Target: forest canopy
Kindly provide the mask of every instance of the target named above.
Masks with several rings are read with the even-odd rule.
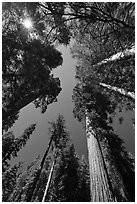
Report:
[[[135,198],[135,182],[134,159],[132,155],[128,153],[124,146],[124,141],[114,131],[112,124],[117,111],[122,112],[124,109],[134,111],[135,107],[135,2],[2,2],[2,127],[3,133],[2,140],[3,196],[3,202],[10,202],[81,202],[130,201],[134,202]],[[31,125],[17,138],[10,129],[18,119],[21,109],[32,103],[44,114],[49,104],[57,102],[59,94],[62,90],[60,78],[53,76],[53,71],[63,64],[63,59],[62,54],[57,48],[62,45],[70,48],[72,57],[76,60],[75,74],[76,84],[73,89],[72,98],[74,106],[73,112],[78,121],[83,122],[86,134],[88,153],[88,163],[83,155],[81,160],[77,154],[66,127],[64,117],[60,114],[57,119],[50,123],[50,127],[49,131],[50,135],[49,142],[42,158],[37,157],[23,172],[23,164],[20,162],[11,167],[11,162],[32,137],[36,127],[36,123]]]

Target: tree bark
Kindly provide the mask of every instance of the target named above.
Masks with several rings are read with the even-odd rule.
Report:
[[[116,92],[119,93],[124,96],[131,99],[135,100],[135,93],[131,92],[128,92],[123,89],[124,88],[119,88],[114,86],[108,85],[104,83],[99,83],[100,86],[108,88],[108,89]]]
[[[42,200],[42,202],[45,202],[46,196],[47,198],[48,189],[49,189],[52,177],[55,164],[55,161],[53,161],[52,165],[48,179],[45,190]]]
[[[107,144],[104,144],[104,150],[102,147],[98,137],[97,137],[95,132],[92,128],[91,126],[91,122],[89,119],[86,110],[86,131],[87,137],[88,153],[89,161],[90,181],[91,201],[92,202],[117,202],[122,201],[127,202],[128,200],[127,193],[121,176],[115,165],[113,171],[114,169],[113,175],[109,168],[106,164],[105,158],[104,156],[108,150],[108,148]],[[118,187],[117,191],[119,192],[120,196],[121,197],[117,197],[117,193],[115,193],[114,189],[115,189],[117,185]],[[114,184],[116,183],[112,183],[111,179],[115,181],[117,176],[117,178],[119,178],[116,185]]]
[[[122,52],[117,52],[119,53],[115,54],[108,58],[103,60],[100,62],[96,64],[93,65],[98,66],[105,64],[109,62],[113,62],[119,59],[123,58],[127,56],[130,56],[135,55],[135,47],[134,45],[131,49],[127,49]]]
[[[88,152],[89,162],[90,180],[90,184],[91,198],[91,202],[115,202],[116,200],[112,191],[107,173],[105,167],[104,169],[104,164],[101,152],[99,147],[98,142],[95,136],[96,136],[94,131],[93,130],[89,125],[90,122],[87,115],[86,118],[86,130],[87,138]]]

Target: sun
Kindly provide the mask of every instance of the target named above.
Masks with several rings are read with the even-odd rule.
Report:
[[[30,18],[27,18],[23,20],[23,26],[28,29],[29,29],[33,27],[33,24]]]

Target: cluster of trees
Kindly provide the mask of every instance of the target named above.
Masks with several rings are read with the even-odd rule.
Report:
[[[90,123],[88,128],[92,127],[92,133],[96,138],[104,163],[104,167],[107,171],[108,179],[110,186],[112,192],[117,201],[134,201],[135,197],[135,189],[134,160],[125,149],[123,143],[124,143],[114,131],[112,127],[113,118],[117,110],[122,111],[125,106],[127,110],[134,110],[135,95],[134,97],[135,89],[135,53],[134,30],[134,26],[130,27],[131,23],[131,19],[134,19],[134,4],[126,3],[97,3],[96,6],[101,9],[100,11],[104,17],[102,20],[94,22],[93,26],[88,26],[86,22],[81,21],[76,23],[76,32],[72,34],[75,36],[75,42],[71,50],[73,57],[77,59],[76,74],[77,84],[73,90],[73,96],[72,96],[75,106],[73,111],[75,116],[79,121],[83,121],[85,125],[85,117],[88,116]],[[89,138],[87,138],[89,151],[92,149],[92,143]],[[119,23],[116,19],[119,15]],[[89,162],[92,156],[89,154]],[[90,180],[92,180],[92,174],[90,174]],[[89,166],[90,169],[94,167]]]
[[[112,59],[107,65],[100,62],[111,57],[113,55],[121,52],[125,53],[127,49],[131,49],[134,45],[134,3],[93,3],[89,2],[73,3],[65,2],[57,3],[53,2],[33,3],[3,3],[3,23],[2,38],[3,48],[2,52],[3,62],[2,66],[3,86],[3,129],[7,130],[15,121],[18,117],[19,110],[34,101],[36,107],[41,107],[43,113],[45,112],[48,104],[56,101],[58,95],[61,90],[59,78],[54,78],[51,73],[52,69],[62,64],[62,59],[61,54],[54,46],[59,43],[68,44],[71,36],[76,42],[73,48],[73,55],[79,55],[80,63],[77,67],[78,70],[90,72],[95,81],[98,81],[97,85],[109,88],[112,91],[111,87],[123,88],[127,92],[134,92],[134,80],[129,80],[134,77],[134,52],[127,55],[126,54],[114,63]],[[27,15],[33,22],[33,27],[30,32],[25,28],[23,26],[22,22]],[[102,86],[104,82],[106,86]]]
[[[90,121],[89,127],[90,125],[94,132],[95,136],[98,141],[100,150],[102,152],[105,162],[106,169],[108,170],[109,177],[113,187],[113,190],[118,201],[134,200],[135,193],[135,189],[134,160],[128,153],[125,148],[123,144],[124,142],[118,135],[114,133],[114,131],[110,122],[110,115],[112,115],[114,110],[115,110],[115,106],[107,95],[103,93],[103,91],[94,87],[90,86],[85,87],[81,87],[77,85],[74,90],[73,96],[73,100],[75,104],[74,112],[74,116],[80,121],[84,121],[85,125],[85,110],[87,110],[88,117]],[[123,185],[125,190],[126,187],[126,195],[123,195],[123,191],[120,191]],[[92,149],[92,145],[88,150]],[[86,108],[85,106],[86,103]],[[89,144],[90,146],[90,141]],[[91,177],[92,179],[92,174]]]
[[[52,75],[52,70],[62,64],[63,60],[61,54],[55,47],[60,44],[69,45],[70,40],[74,39],[75,43],[71,49],[72,55],[77,59],[76,74],[77,84],[74,89],[72,97],[75,105],[74,111],[74,115],[80,121],[85,121],[85,111],[87,111],[93,129],[101,147],[106,165],[113,189],[116,194],[117,200],[124,201],[125,196],[127,200],[134,201],[134,161],[124,148],[122,140],[115,134],[111,125],[113,121],[113,116],[118,108],[121,112],[123,107],[132,110],[134,109],[134,102],[135,82],[134,78],[135,72],[135,4],[131,2],[53,2],[3,2],[2,12],[3,16],[2,43],[2,86],[3,107],[2,111],[3,145],[2,155],[3,159],[3,201],[90,201],[89,183],[88,166],[84,160],[80,162],[75,152],[74,147],[69,140],[68,134],[64,130],[64,120],[60,115],[56,122],[51,124],[51,139],[48,147],[42,160],[38,159],[28,167],[24,173],[21,173],[21,164],[10,167],[10,159],[17,156],[19,151],[26,143],[35,129],[36,123],[27,128],[21,137],[16,138],[12,132],[8,132],[9,128],[15,123],[19,116],[19,111],[33,101],[36,108],[40,106],[42,114],[46,111],[48,104],[52,103],[57,101],[57,97],[61,90],[60,80]],[[24,27],[22,23],[26,17],[30,18],[33,23],[33,27],[29,30]],[[124,186],[124,196],[122,191],[118,186]],[[62,129],[59,128],[59,124],[62,124]]]
[[[65,201],[69,202],[78,201],[82,202],[86,201],[90,201],[89,175],[88,166],[84,156],[80,159],[76,153],[74,146],[70,139],[69,133],[66,128],[65,123],[63,116],[59,115],[56,121],[51,123],[50,131],[50,138],[49,145],[42,159],[39,157],[28,166],[22,173],[20,169],[21,169],[21,164],[15,165],[11,167],[4,171],[3,176],[3,201],[16,202],[28,202],[32,201],[36,202],[47,201],[53,201],[60,202]]]

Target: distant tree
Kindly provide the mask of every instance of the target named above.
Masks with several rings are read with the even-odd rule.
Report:
[[[58,158],[56,168],[55,168],[53,181],[50,189],[50,193],[51,197],[49,199],[50,201],[59,202],[73,202],[78,200],[78,196],[79,180],[79,165],[78,158],[76,155],[73,145],[67,145],[60,154]]]
[[[8,200],[10,202],[22,202],[26,201],[27,196],[28,186],[29,186],[29,184],[31,189],[31,184],[34,178],[35,173],[36,175],[36,169],[37,171],[40,160],[40,157],[37,157],[30,165],[29,164],[25,170],[24,168],[24,170],[19,176],[16,182],[16,185],[11,194]]]
[[[48,201],[89,201],[90,199],[89,192],[90,194],[89,187],[89,175],[88,166],[84,158],[80,161],[77,155],[73,145],[70,140],[68,130],[66,129],[65,122],[63,116],[59,115],[56,121],[49,123],[51,124],[50,129],[51,139],[53,136],[53,140],[47,154],[41,160],[39,157],[30,164],[19,176],[16,182],[16,186],[10,195],[8,201],[13,202],[26,202],[31,200],[35,202]],[[53,171],[51,171],[53,166],[54,166]],[[42,163],[42,169],[40,169]]]
[[[9,164],[9,159],[10,161],[12,157],[17,157],[18,153],[26,144],[28,140],[29,138],[30,140],[30,136],[33,132],[35,130],[36,124],[33,124],[29,126],[20,137],[15,137],[13,133],[12,132],[8,132],[3,135],[2,140],[2,156],[3,172],[5,169],[7,165],[8,168]]]
[[[38,189],[39,181],[42,171],[45,162],[50,150],[52,150],[54,155],[55,152],[55,155],[57,150],[57,152],[62,149],[68,140],[67,135],[68,134],[66,130],[65,129],[65,121],[63,117],[64,116],[59,115],[56,122],[51,122],[51,126],[49,130],[51,137],[49,141],[49,143],[44,155],[37,170],[36,170],[32,180],[31,181],[30,185],[27,189],[29,190],[27,194],[26,201],[29,202],[32,200],[35,200],[37,189]],[[61,143],[61,147],[60,145]]]
[[[52,176],[54,171],[54,169],[56,162],[56,157],[52,163],[48,177],[48,178],[44,192],[42,199],[42,203],[43,202],[46,200],[48,193],[50,185],[52,180]]]
[[[55,130],[55,134],[60,134],[60,140],[55,142],[56,152],[57,156],[53,174],[52,177],[51,183],[47,196],[45,197],[45,201],[64,202],[85,201],[89,201],[90,199],[89,193],[88,178],[88,168],[84,162],[81,164],[77,155],[73,144],[71,144],[71,140],[70,142],[68,131],[67,133],[64,124],[62,127],[62,118],[63,120],[63,125],[64,123],[64,119],[62,117],[57,127],[54,122],[53,125],[53,133]],[[82,190],[84,184],[85,186],[85,190],[83,193]],[[59,125],[60,123],[61,127],[59,129]],[[83,174],[84,172],[84,167],[85,169],[85,174]],[[57,138],[59,137],[54,137]]]
[[[49,174],[48,180],[46,186],[42,201],[46,200],[48,196],[48,193],[52,179],[54,169],[59,156],[66,146],[69,140],[69,134],[66,128],[65,121],[64,117],[61,115],[60,114],[55,122],[50,122],[51,127],[50,125],[49,131],[51,135],[51,138],[53,138],[51,146],[52,150],[52,155],[53,153],[52,159],[52,163],[51,168]]]

